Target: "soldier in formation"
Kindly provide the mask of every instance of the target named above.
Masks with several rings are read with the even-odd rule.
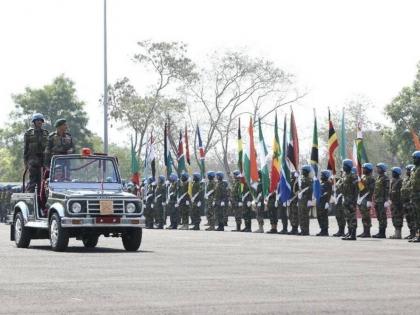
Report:
[[[329,236],[328,231],[329,224],[328,220],[328,216],[329,204],[332,193],[332,185],[330,181],[330,170],[323,170],[321,173],[321,186],[320,184],[321,191],[321,195],[319,204],[317,208],[317,217],[318,221],[321,231],[316,236]]]
[[[356,240],[357,221],[356,214],[356,207],[358,191],[357,181],[358,183],[357,177],[354,173],[353,168],[353,164],[352,160],[346,159],[343,162],[343,167],[344,175],[343,179],[342,188],[343,199],[342,203],[346,221],[348,229],[348,234],[341,239],[346,240]]]
[[[241,232],[242,216],[243,205],[242,198],[242,193],[243,187],[242,180],[243,178],[239,170],[235,170],[233,173],[234,178],[234,182],[233,186],[231,190],[231,202],[235,219],[236,225],[236,230],[231,230],[234,232]]]
[[[155,191],[154,178],[152,177],[148,177],[146,185],[145,183],[144,195],[143,193],[144,198],[144,202],[145,208],[144,212],[145,220],[145,224],[147,229],[153,229],[154,227],[154,217],[153,213],[154,209],[154,197]]]
[[[177,202],[178,188],[178,178],[176,174],[171,174],[169,178],[169,182],[170,182],[168,189],[168,194],[166,204],[167,215],[169,216],[170,220],[170,225],[166,228],[169,229],[177,229],[178,227],[178,206]]]
[[[204,205],[204,191],[203,186],[201,181],[201,177],[200,173],[194,173],[193,176],[192,192],[191,203],[192,203],[191,208],[191,221],[193,225],[192,231],[193,230],[200,230],[201,215],[201,211]]]
[[[404,217],[401,196],[402,179],[400,177],[402,171],[400,167],[393,167],[391,171],[392,171],[392,177],[390,185],[390,196],[392,219],[393,225],[395,230],[394,235],[390,236],[391,239],[401,239],[401,231],[403,224],[403,219]]]
[[[256,208],[256,217],[258,224],[258,229],[253,232],[258,233],[264,233],[264,213],[265,207],[263,194],[262,177],[262,173],[259,169],[258,173],[259,175],[259,181],[257,187],[256,193],[256,197],[254,203],[254,204]]]
[[[309,214],[311,209],[313,205],[312,203],[313,189],[313,181],[310,175],[312,169],[310,165],[305,165],[301,169],[302,173],[298,195],[298,207],[299,221],[300,231],[299,235],[309,235],[309,227],[310,219]]]
[[[410,181],[411,173],[415,166],[412,164],[405,166],[406,171],[406,175],[402,181],[401,190],[401,199],[404,215],[406,219],[407,224],[410,231],[410,234],[404,238],[409,240],[414,238],[416,234],[416,217],[413,206],[411,202],[410,195]]]
[[[411,239],[412,242],[420,242],[420,151],[415,151],[412,156],[413,160],[414,167],[411,174],[410,179],[410,199],[415,212],[416,220],[416,225],[417,233],[416,237]]]
[[[189,223],[190,205],[191,199],[189,193],[189,175],[186,173],[182,173],[181,176],[181,181],[179,185],[177,203],[177,207],[179,210],[181,217],[181,222],[182,226],[179,228],[183,230],[188,230],[189,228]]]
[[[207,220],[208,226],[207,231],[214,231],[215,229],[215,208],[214,195],[216,183],[215,180],[215,172],[211,171],[210,170],[207,174],[207,180],[208,178],[205,196],[207,207]]]
[[[375,181],[374,195],[376,214],[378,219],[379,225],[379,232],[372,237],[376,238],[386,238],[387,218],[386,211],[390,204],[389,201],[389,180],[386,174],[387,169],[387,165],[384,163],[378,163],[376,166],[376,171],[378,175]]]
[[[363,238],[367,238],[371,237],[370,229],[372,225],[371,222],[371,217],[370,213],[372,205],[372,198],[374,193],[375,185],[375,180],[372,174],[373,172],[373,165],[370,163],[363,163],[362,168],[363,174],[361,179],[362,187],[358,194],[358,201],[357,203],[361,212],[363,228],[363,232],[356,236]]]
[[[292,172],[291,181],[291,198],[288,202],[289,206],[289,213],[290,223],[292,228],[290,232],[287,234],[292,235],[296,235],[300,232],[298,231],[299,223],[298,203],[299,183],[299,174],[296,172]]]
[[[224,231],[225,221],[225,213],[228,202],[227,186],[227,182],[224,181],[224,172],[217,172],[216,175],[217,181],[215,186],[214,199],[213,204],[214,202],[215,211],[214,213],[215,217],[212,221],[216,223],[217,227],[217,231]]]
[[[166,204],[166,180],[165,176],[161,175],[158,178],[158,182],[155,189],[154,198],[153,208],[154,214],[154,220],[157,229],[163,229],[164,223],[164,208]]]

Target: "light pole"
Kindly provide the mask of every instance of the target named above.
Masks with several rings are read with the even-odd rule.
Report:
[[[107,84],[107,23],[106,4],[106,0],[104,0],[104,95],[103,99],[104,113],[104,153],[108,154],[108,105]]]

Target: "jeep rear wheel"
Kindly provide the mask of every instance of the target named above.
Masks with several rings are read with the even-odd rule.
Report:
[[[30,232],[28,228],[24,226],[24,218],[21,212],[17,212],[19,213],[15,216],[14,227],[14,235],[15,243],[18,248],[28,248],[30,244],[31,238]]]
[[[142,229],[132,229],[134,230],[129,230],[123,233],[122,236],[122,242],[125,249],[125,250],[130,251],[137,251],[139,248],[141,243],[142,237]]]
[[[67,249],[69,241],[69,238],[68,231],[61,226],[61,222],[60,218],[57,213],[54,213],[51,218],[50,221],[49,228],[50,242],[51,246],[54,251],[63,251]]]
[[[99,236],[97,235],[88,235],[83,237],[82,240],[83,243],[85,248],[92,248],[96,247],[98,242]]]

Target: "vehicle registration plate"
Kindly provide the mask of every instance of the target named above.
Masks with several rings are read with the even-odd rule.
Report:
[[[100,200],[100,214],[103,215],[108,215],[113,214],[113,201],[111,200]]]

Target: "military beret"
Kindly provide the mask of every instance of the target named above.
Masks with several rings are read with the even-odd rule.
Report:
[[[60,118],[61,119],[57,119],[55,123],[55,128],[57,128],[66,123],[66,119]]]

